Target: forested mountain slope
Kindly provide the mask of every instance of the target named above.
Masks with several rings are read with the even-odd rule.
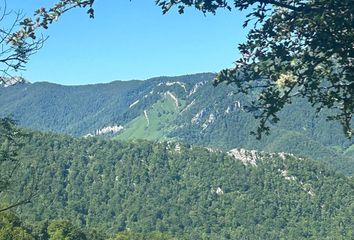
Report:
[[[112,234],[124,230],[147,233],[157,231],[188,239],[241,239],[246,236],[250,239],[349,239],[353,236],[354,186],[353,179],[337,173],[315,162],[285,154],[267,154],[254,151],[236,150],[227,153],[199,147],[171,142],[154,143],[145,141],[124,142],[91,138],[75,138],[58,135],[30,132],[19,141],[24,144],[19,153],[19,157],[24,164],[18,174],[19,186],[14,192],[26,190],[25,184],[32,178],[29,169],[37,169],[35,176],[37,180],[37,195],[30,204],[23,205],[18,211],[23,217],[33,222],[49,219],[66,219],[75,224],[88,229],[97,228]],[[11,196],[15,199],[19,196]]]
[[[11,115],[18,120],[20,125],[36,129],[65,133],[77,136],[97,135],[125,140],[132,139],[165,140],[175,140],[223,149],[242,148],[263,150],[273,152],[285,151],[325,162],[346,174],[352,175],[354,171],[354,160],[351,149],[352,142],[345,138],[339,125],[335,123],[326,121],[326,112],[321,112],[317,118],[312,107],[300,98],[292,105],[284,109],[280,117],[281,121],[272,128],[271,136],[265,136],[262,141],[258,141],[248,133],[257,128],[257,122],[250,114],[246,112],[244,106],[250,101],[252,96],[233,95],[234,85],[228,85],[212,86],[213,74],[205,73],[175,77],[163,77],[155,78],[144,81],[117,81],[107,84],[103,84],[80,86],[63,86],[49,83],[19,84],[9,87],[0,87],[0,112],[2,117]]]

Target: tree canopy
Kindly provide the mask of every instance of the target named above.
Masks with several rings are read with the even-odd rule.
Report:
[[[326,108],[334,110],[327,120],[336,120],[340,122],[346,135],[349,139],[353,134],[354,88],[353,70],[354,48],[354,6],[351,0],[259,0],[234,0],[233,4],[225,0],[156,0],[155,2],[165,14],[176,6],[180,14],[184,13],[186,7],[194,7],[204,13],[216,14],[218,9],[222,8],[230,10],[245,10],[249,12],[243,26],[253,25],[247,36],[247,41],[239,45],[239,50],[242,56],[235,61],[235,67],[221,71],[215,79],[215,86],[223,82],[236,84],[239,92],[256,95],[253,101],[249,104],[248,110],[254,113],[259,120],[259,127],[255,133],[259,139],[264,133],[269,134],[271,124],[279,121],[278,114],[284,106],[291,103],[295,97],[301,97],[307,99],[318,112]],[[21,49],[29,44],[28,39],[35,39],[37,29],[46,28],[68,10],[75,8],[86,8],[90,17],[94,17],[93,0],[61,0],[50,9],[40,8],[35,12],[35,19],[27,18],[21,22],[22,28],[7,38],[9,43],[16,49]]]
[[[0,118],[0,169],[1,167],[0,176],[0,198],[5,198],[9,195],[13,194],[13,191],[18,188],[18,178],[16,175],[24,162],[19,160],[18,156],[18,152],[22,145],[19,141],[19,138],[25,136],[24,133],[19,131],[16,126],[14,121],[8,118]],[[27,170],[31,170],[32,176],[24,183],[24,187],[20,190],[24,190],[23,195],[19,197],[12,201],[6,202],[1,202],[0,207],[0,212],[2,212],[30,202],[35,193],[35,183],[33,175],[33,171],[34,166],[32,166]]]
[[[234,0],[234,8],[241,11],[247,9],[252,8],[243,26],[253,23],[253,27],[248,34],[246,42],[239,45],[239,50],[242,55],[236,62],[236,66],[231,69],[222,70],[215,79],[215,85],[223,82],[234,83],[238,86],[239,92],[248,93],[257,89],[258,93],[255,99],[249,106],[249,110],[256,113],[256,117],[260,119],[260,125],[256,133],[259,138],[263,132],[269,133],[268,120],[275,123],[279,120],[277,114],[286,104],[290,104],[295,96],[306,98],[319,111],[327,107],[334,110],[333,116],[329,116],[329,120],[339,120],[347,137],[351,137],[353,130],[351,126],[354,107],[354,81],[353,77],[354,49],[354,6],[350,0],[339,1],[335,0],[288,0],[284,1],[270,0]],[[157,1],[158,5],[162,7],[164,13],[168,12],[175,4],[178,8],[180,13],[184,12],[184,6],[192,6],[205,13],[210,12],[215,14],[218,8],[232,9],[228,1],[216,0],[182,0],[180,1]]]
[[[95,235],[90,238],[87,234],[95,229],[109,237],[118,234],[113,239],[243,239],[337,239],[350,239],[353,234],[354,184],[353,180],[309,159],[300,159],[289,154],[270,154],[240,149],[228,153],[182,143],[141,141],[124,142],[94,138],[77,138],[49,133],[33,132],[26,130],[26,136],[19,139],[25,144],[18,153],[27,168],[16,174],[17,178],[24,180],[33,175],[29,169],[31,158],[38,159],[38,194],[31,204],[21,206],[17,211],[23,219],[38,226],[35,232],[45,237],[34,239],[109,239]],[[6,213],[0,217],[0,240],[2,231],[10,231],[21,224],[14,220],[2,218]],[[15,199],[23,195],[24,191],[16,191],[11,197]]]
[[[9,72],[14,71],[24,70],[30,56],[38,51],[43,45],[46,39],[40,32],[41,29],[47,29],[48,25],[58,20],[59,17],[66,12],[74,8],[81,7],[90,7],[87,11],[91,18],[93,15],[92,5],[95,0],[61,0],[49,9],[42,7],[39,8],[35,11],[33,19],[24,15],[21,11],[16,12],[7,9],[6,0],[4,0],[0,6],[0,23],[7,22],[13,22],[9,27],[5,26],[0,27],[0,44],[2,48],[0,52],[0,71],[5,75],[9,75]],[[6,84],[9,79],[1,77],[0,82]]]
[[[5,24],[0,27],[0,44],[1,48],[0,53],[0,72],[4,75],[8,75],[10,71],[15,70],[15,71],[24,69],[25,65],[29,59],[29,57],[41,48],[46,38],[41,37],[37,38],[34,33],[27,35],[25,30],[23,29],[18,30],[17,28],[22,24],[21,22],[24,17],[23,13],[21,11],[15,12],[7,8],[6,0],[1,2],[0,9],[0,23],[10,23],[9,25]],[[0,83],[6,83],[7,78],[1,78]],[[15,34],[17,37],[16,39]]]

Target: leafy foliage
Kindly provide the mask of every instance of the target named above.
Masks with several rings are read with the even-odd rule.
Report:
[[[50,223],[48,227],[48,231],[49,239],[54,240],[63,240],[61,239],[70,240],[86,240],[86,237],[83,232],[76,228],[68,221],[61,220],[57,220]]]
[[[22,145],[19,141],[20,138],[25,136],[16,128],[14,121],[8,118],[0,118],[0,170],[0,197],[4,199],[7,196],[12,194],[12,192],[17,190],[19,184],[17,175],[24,163],[18,157],[18,152]],[[33,165],[28,166],[28,176],[23,184],[21,190],[22,194],[12,201],[2,202],[0,205],[0,212],[2,212],[18,206],[29,202],[32,198],[34,194],[35,185],[33,177]]]
[[[244,25],[246,26],[253,21],[254,25],[247,37],[247,41],[239,45],[239,49],[242,55],[236,62],[235,68],[221,71],[214,82],[217,86],[220,82],[235,83],[238,88],[237,92],[247,94],[257,89],[259,96],[249,105],[249,110],[255,113],[260,122],[256,135],[259,139],[264,132],[268,135],[270,130],[268,120],[274,123],[279,121],[278,113],[297,96],[305,98],[320,111],[326,108],[334,109],[333,114],[328,120],[338,120],[342,125],[346,136],[350,138],[353,132],[351,127],[354,108],[354,75],[353,63],[354,59],[353,40],[354,36],[353,19],[354,6],[350,0],[341,1],[331,0],[294,0],[280,1],[234,0],[234,7],[239,10],[252,8]],[[173,5],[177,5],[181,14],[185,6],[193,6],[204,13],[209,12],[215,13],[218,8],[231,8],[226,1],[204,0],[184,0],[180,1],[156,1],[165,14]]]
[[[119,232],[114,238],[110,239],[113,240],[155,240],[177,240],[177,238],[173,238],[165,234],[157,232],[153,233],[137,233],[129,231]]]
[[[3,28],[0,34],[1,43],[3,48],[0,54],[0,63],[4,65],[0,70],[6,73],[10,70],[24,70],[29,57],[41,48],[46,38],[40,37],[38,41],[38,32],[42,29],[47,29],[49,24],[51,24],[57,20],[64,13],[74,8],[83,7],[89,8],[87,12],[93,19],[94,12],[92,8],[93,0],[61,0],[48,10],[42,7],[37,10],[34,15],[34,19],[22,16],[22,13],[17,13],[13,25],[10,30]],[[1,7],[4,11],[1,16],[0,21],[10,14],[7,11],[6,1],[3,1]],[[5,79],[1,77],[0,83],[4,83]],[[15,27],[19,27],[19,29],[15,31]]]
[[[309,160],[301,160],[290,156],[282,157],[276,154],[270,155],[264,154],[256,161],[257,167],[245,164],[220,152],[210,152],[206,149],[193,146],[174,143],[154,143],[143,141],[127,142],[107,141],[94,138],[80,139],[50,134],[31,133],[28,138],[21,138],[25,145],[19,153],[22,159],[35,158],[39,160],[40,178],[38,196],[35,201],[17,210],[20,214],[31,221],[42,221],[48,219],[67,219],[74,226],[81,226],[84,232],[92,228],[97,228],[106,233],[113,234],[129,229],[133,232],[148,234],[155,231],[165,233],[172,236],[193,239],[239,239],[243,237],[268,239],[287,238],[297,239],[302,238],[350,238],[351,234],[354,189],[352,179],[337,174]],[[67,222],[60,221],[52,224],[53,228],[47,233],[51,236],[67,233],[80,234]],[[24,171],[18,174],[19,178],[26,177],[28,173]]]
[[[12,71],[23,70],[31,55],[38,51],[42,46],[46,38],[41,37],[36,39],[33,34],[27,34],[25,30],[22,29],[16,32],[18,26],[24,18],[24,17],[21,11],[16,12],[8,9],[7,6],[6,0],[0,2],[0,23],[4,24],[0,28],[0,44],[1,48],[0,53],[0,73],[3,75],[8,75]],[[9,79],[7,78],[0,77],[0,84],[7,84]],[[11,36],[16,34],[17,38],[11,37]]]
[[[6,212],[0,213],[0,240],[77,240],[148,240],[177,240],[183,238],[176,238],[160,232],[144,233],[138,233],[130,231],[125,231],[114,234],[107,234],[92,228],[86,230],[79,227],[67,220],[57,220],[29,223],[25,221],[13,212],[8,211]]]
[[[0,240],[9,240],[7,239],[16,240],[32,240],[34,239],[29,229],[25,226],[24,225],[20,218],[17,216],[12,212],[6,211],[8,212],[1,212],[0,215]]]

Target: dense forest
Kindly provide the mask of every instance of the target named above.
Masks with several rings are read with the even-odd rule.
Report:
[[[316,162],[286,154],[271,154],[241,150],[234,150],[234,156],[221,151],[173,142],[162,142],[136,141],[125,142],[94,138],[74,138],[69,136],[27,131],[17,139],[23,146],[18,153],[22,164],[17,174],[17,183],[13,185],[13,191],[17,193],[2,197],[3,201],[14,201],[27,191],[32,179],[36,179],[36,194],[30,203],[16,209],[16,213],[6,212],[1,215],[0,239],[196,239],[246,239],[280,239],[339,239],[349,239],[353,236],[354,186],[353,178],[339,174]]]
[[[313,239],[354,239],[354,97],[353,0],[289,0],[285,1],[243,0],[155,0],[154,4],[165,14],[173,13],[162,21],[151,14],[147,5],[134,5],[136,13],[124,6],[116,9],[111,2],[108,8],[98,7],[95,0],[59,0],[43,5],[4,0],[0,5],[0,71],[0,230],[0,240],[102,240]],[[105,79],[111,71],[124,77],[124,70],[143,75],[164,69],[201,69],[193,63],[199,63],[209,70],[217,68],[218,73],[204,73],[172,77],[159,77],[145,80],[115,81],[109,83],[77,86],[66,86],[44,82],[31,83],[21,76],[10,76],[14,73],[21,75],[32,55],[41,49],[47,41],[46,30],[74,9],[84,10],[90,19],[102,14],[95,27],[87,27],[75,17],[65,20],[73,26],[53,29],[52,35],[62,28],[71,38],[60,39],[54,49],[48,43],[50,58],[40,57],[40,79],[44,78],[46,70],[52,76],[78,79],[85,75],[92,80]],[[185,13],[189,7],[203,14],[219,15],[220,9],[238,13],[234,19],[221,13],[226,22],[210,22],[203,26],[186,12],[188,21],[181,32],[174,17]],[[231,68],[218,70],[227,58],[225,44],[235,32],[238,45],[238,57]],[[239,22],[248,33],[244,35],[236,26]],[[211,47],[222,55],[219,59]],[[101,26],[101,19],[110,20]],[[28,74],[35,80],[39,76]],[[114,18],[111,14],[125,18]]]
[[[315,113],[313,108],[307,102],[300,98],[293,102],[292,107],[285,107],[280,114],[280,122],[272,126],[271,134],[260,141],[250,134],[259,124],[250,113],[246,112],[246,106],[251,100],[252,96],[238,95],[233,94],[236,90],[235,85],[220,85],[214,88],[211,81],[215,75],[210,73],[197,74],[174,77],[161,77],[149,79],[145,81],[116,81],[105,84],[74,86],[65,86],[48,83],[23,83],[8,87],[0,87],[0,116],[6,117],[11,116],[22,126],[34,129],[69,134],[74,136],[97,135],[105,139],[113,138],[123,140],[145,139],[150,140],[173,140],[207,147],[218,148],[226,151],[235,148],[241,148],[261,150],[269,152],[286,152],[310,158],[325,163],[347,175],[354,175],[353,141],[345,138],[338,123],[325,121],[330,111],[323,110],[319,113]],[[120,131],[101,134],[104,130],[115,126]]]

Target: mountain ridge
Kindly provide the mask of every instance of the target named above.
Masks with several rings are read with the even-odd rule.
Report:
[[[334,122],[326,122],[326,112],[321,112],[319,116],[314,113],[314,109],[302,99],[296,100],[293,105],[285,108],[280,115],[281,121],[276,125],[272,125],[271,135],[264,137],[262,141],[258,141],[248,133],[257,127],[257,122],[252,115],[246,112],[243,107],[251,100],[252,96],[234,95],[235,86],[222,84],[217,87],[212,86],[213,72],[173,77],[158,77],[143,81],[136,80],[130,81],[115,81],[105,84],[77,86],[64,86],[47,83],[35,83],[28,85],[16,85],[9,88],[0,88],[0,116],[12,115],[18,121],[21,126],[42,130],[81,136],[94,135],[104,129],[112,129],[116,126],[120,126],[118,131],[107,131],[106,138],[129,139],[174,140],[227,150],[235,148],[255,149],[273,152],[288,152],[327,162],[337,169],[350,175],[354,174],[354,159],[349,150],[354,142],[346,140],[338,124]]]

